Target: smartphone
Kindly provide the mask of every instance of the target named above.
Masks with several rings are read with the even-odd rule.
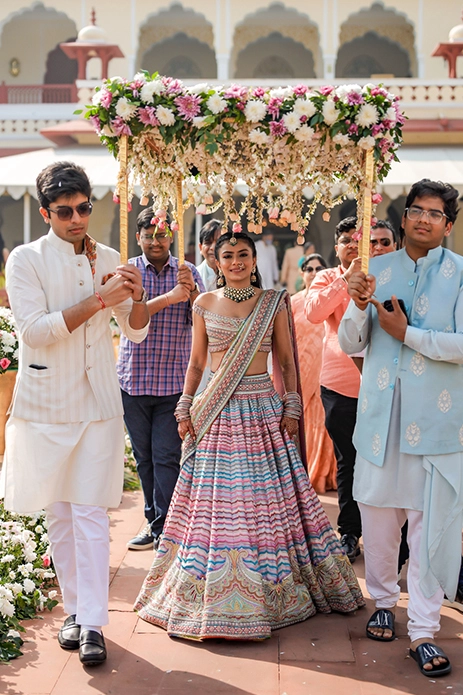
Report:
[[[392,312],[394,309],[391,298],[389,299],[384,301],[382,305],[387,311]],[[402,311],[405,315],[407,317],[407,321],[409,324],[409,318],[406,310],[404,301],[401,299],[397,299],[398,303]]]

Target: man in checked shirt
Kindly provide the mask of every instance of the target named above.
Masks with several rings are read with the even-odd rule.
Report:
[[[155,217],[150,207],[142,211],[137,218],[137,240],[143,254],[128,261],[140,269],[147,296],[146,301],[151,319],[147,338],[138,345],[122,336],[117,367],[124,408],[124,418],[132,444],[144,495],[147,525],[127,545],[130,550],[143,550],[156,547],[162,530],[179,471],[181,444],[173,411],[182,392],[191,348],[191,333],[192,329],[191,306],[198,294],[205,289],[197,269],[188,262],[179,267],[179,260],[169,253],[173,238],[167,217]]]

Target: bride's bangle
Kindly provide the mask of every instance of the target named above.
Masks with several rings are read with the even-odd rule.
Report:
[[[296,392],[286,392],[283,397],[283,417],[286,417],[294,419],[299,420],[302,414],[302,403],[300,395]]]
[[[188,394],[183,394],[180,398],[174,411],[174,415],[177,422],[179,422],[190,419],[190,410],[193,399],[193,396]]]

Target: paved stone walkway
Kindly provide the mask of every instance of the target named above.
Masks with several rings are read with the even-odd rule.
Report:
[[[365,637],[365,621],[373,609],[371,604],[353,615],[318,615],[300,624],[276,632],[264,643],[198,643],[169,639],[165,632],[140,620],[132,610],[132,604],[150,563],[153,553],[127,551],[126,543],[143,525],[141,493],[126,493],[121,508],[111,512],[111,559],[110,624],[104,630],[109,656],[107,662],[100,667],[83,669],[76,653],[65,652],[58,647],[56,636],[64,617],[60,607],[28,623],[23,656],[7,665],[0,665],[0,695],[89,695],[99,693],[110,695],[391,695],[398,693],[463,695],[463,615],[452,609],[444,609],[439,642],[453,662],[453,674],[441,679],[427,679],[420,674],[414,661],[409,658],[404,605],[406,586],[402,580],[404,592],[397,618],[398,639],[391,643],[378,643]],[[336,515],[336,499],[334,493],[320,497],[333,523]],[[354,565],[363,588],[363,563],[360,558]]]

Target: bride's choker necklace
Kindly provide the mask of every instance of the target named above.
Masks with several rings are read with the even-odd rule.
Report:
[[[223,289],[223,296],[235,302],[239,303],[245,301],[249,299],[255,295],[255,289],[252,285],[244,288],[236,288],[226,285]]]

